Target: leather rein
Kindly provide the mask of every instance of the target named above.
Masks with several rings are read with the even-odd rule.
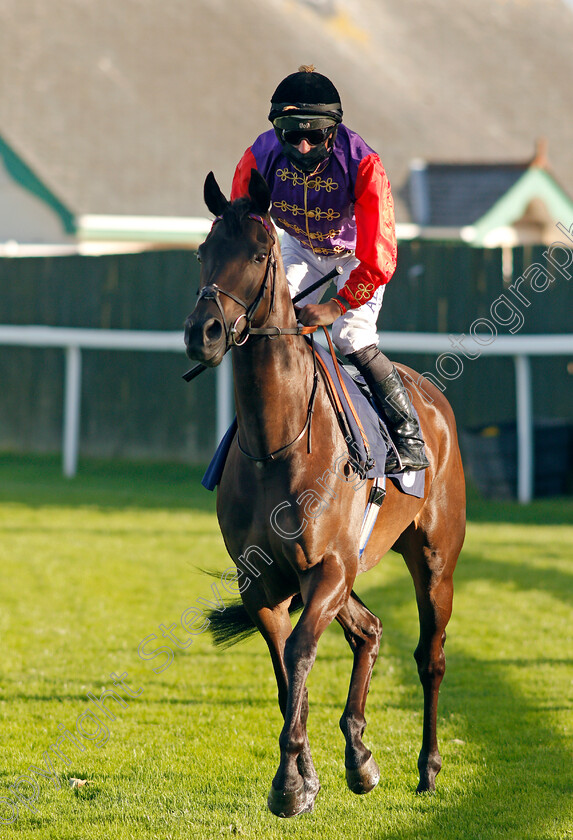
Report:
[[[267,336],[271,338],[276,338],[282,335],[305,335],[316,331],[316,327],[307,327],[283,328],[276,326],[265,327],[264,324],[274,310],[277,263],[274,253],[275,237],[269,224],[263,217],[250,212],[246,217],[262,224],[270,238],[272,245],[267,256],[267,264],[262,283],[256,296],[251,304],[247,303],[233,293],[220,287],[215,283],[208,284],[199,291],[198,300],[213,300],[219,310],[225,331],[226,343],[225,353],[233,346],[243,346],[251,335]],[[229,327],[219,296],[221,295],[229,297],[241,306],[245,310]],[[271,274],[272,276],[269,312],[262,327],[253,327],[252,322],[260,305],[265,297]],[[239,337],[239,331],[238,326],[241,319],[245,319],[246,324]],[[219,216],[214,220],[213,225],[220,221],[223,217]]]
[[[317,327],[298,326],[293,328],[285,328],[273,325],[266,327],[264,325],[274,310],[277,263],[274,253],[275,237],[269,224],[264,217],[250,212],[246,217],[262,224],[270,238],[272,244],[268,254],[265,272],[260,288],[254,300],[249,304],[230,291],[223,289],[214,282],[205,286],[198,292],[198,300],[213,300],[219,311],[225,331],[226,348],[225,353],[234,346],[239,347],[245,344],[250,336],[265,336],[272,339],[285,335],[311,335],[311,343],[313,359],[313,383],[308,405],[305,423],[300,433],[288,443],[265,455],[256,456],[249,453],[242,447],[238,433],[237,442],[241,453],[251,460],[258,462],[273,460],[301,440],[308,430],[307,452],[311,453],[311,423],[318,383],[318,372],[315,353],[311,334],[315,332]],[[229,297],[241,306],[245,311],[229,326],[220,299],[220,294]],[[261,327],[253,327],[252,322],[260,305],[265,297],[270,281],[270,303],[267,316]],[[238,326],[241,319],[245,319],[246,325],[240,333]],[[214,220],[213,225],[221,220],[223,216],[219,216]]]

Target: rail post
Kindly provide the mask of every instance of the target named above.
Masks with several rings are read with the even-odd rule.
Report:
[[[533,496],[534,456],[531,384],[531,370],[530,357],[520,354],[514,356],[514,362],[516,378],[516,408],[517,430],[517,495],[520,503],[529,503]]]
[[[63,432],[63,472],[65,477],[70,478],[75,477],[77,470],[79,443],[81,398],[81,380],[82,360],[80,347],[76,345],[71,345],[66,347],[65,357],[66,361]]]

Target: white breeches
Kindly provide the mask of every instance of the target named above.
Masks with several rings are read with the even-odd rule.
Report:
[[[344,269],[337,279],[337,291],[341,290],[347,281],[351,271],[360,263],[353,254],[334,256],[317,255],[305,248],[293,237],[283,232],[281,244],[281,251],[291,296],[293,297],[338,265]],[[332,337],[335,345],[344,356],[374,344],[378,345],[377,322],[383,299],[385,286],[380,286],[369,301],[357,308],[351,309],[336,319],[332,326]],[[310,303],[317,303],[327,286],[316,290],[300,301],[300,306]]]

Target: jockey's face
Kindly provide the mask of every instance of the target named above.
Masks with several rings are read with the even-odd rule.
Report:
[[[302,154],[307,154],[314,146],[305,138],[303,138],[298,145],[294,145],[297,151]],[[325,146],[327,150],[330,150],[332,139],[333,138],[329,137],[326,142]]]
[[[294,147],[302,154],[306,154],[312,147],[306,138],[303,138],[299,144]]]
[[[337,127],[334,119],[317,114],[289,114],[288,111],[294,110],[295,106],[288,106],[284,109],[286,113],[275,118],[273,123],[277,137],[287,158],[296,166],[307,172],[311,172],[329,158],[333,151]]]

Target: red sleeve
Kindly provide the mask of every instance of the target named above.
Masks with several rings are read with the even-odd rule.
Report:
[[[257,169],[257,164],[250,146],[244,154],[236,168],[232,184],[231,195],[231,201],[243,196],[248,195],[248,188],[252,169]]]
[[[395,232],[393,200],[389,181],[379,157],[375,154],[371,154],[362,160],[359,166],[355,187],[355,213],[357,232],[356,256],[361,263],[352,271],[348,280],[339,295],[352,308],[356,308],[369,300],[379,286],[386,284],[391,278],[396,268],[397,248]]]

